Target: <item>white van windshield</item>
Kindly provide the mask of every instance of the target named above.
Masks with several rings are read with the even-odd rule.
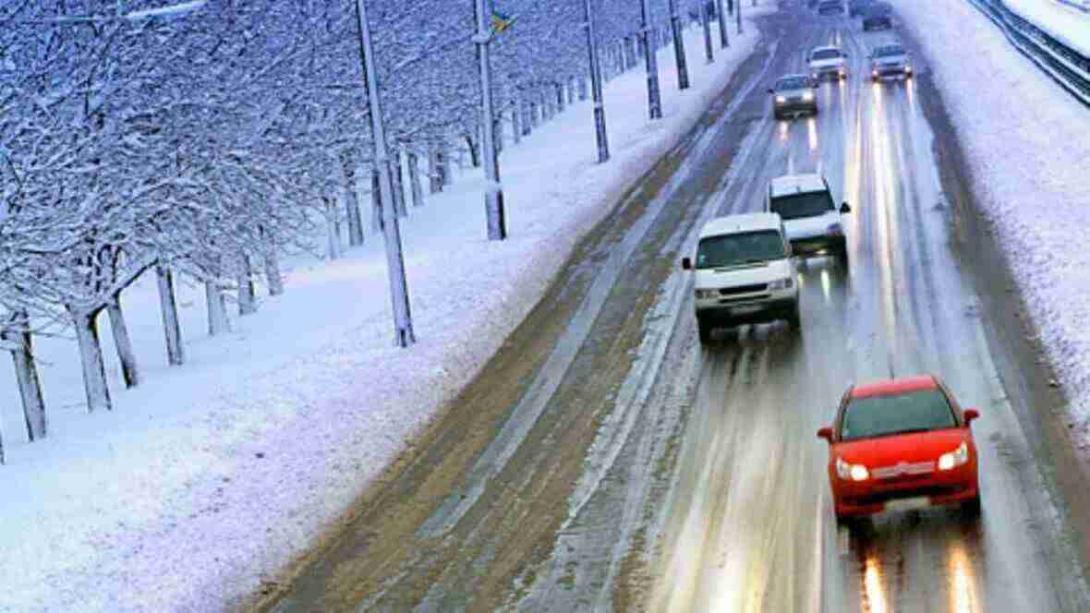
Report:
[[[698,247],[696,262],[696,269],[723,268],[786,258],[787,252],[782,236],[777,230],[762,230],[758,231],[708,237],[701,240]]]
[[[828,192],[821,191],[797,194],[775,198],[771,201],[770,208],[771,212],[778,213],[784,221],[802,218],[820,216],[836,209]]]

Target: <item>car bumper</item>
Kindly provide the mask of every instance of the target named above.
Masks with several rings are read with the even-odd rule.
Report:
[[[810,70],[812,78],[817,79],[831,78],[833,79],[842,78],[847,76],[847,72],[845,67],[835,66],[829,67],[811,68]]]
[[[844,236],[828,235],[793,239],[789,240],[794,254],[800,256],[818,256],[835,254],[844,252],[846,249],[846,240]]]
[[[902,65],[898,66],[871,67],[871,77],[875,79],[900,77],[905,78],[912,75],[912,69],[908,66]]]
[[[696,310],[696,317],[706,323],[719,326],[725,326],[749,323],[764,323],[792,317],[798,311],[798,292],[790,291],[785,295],[767,295],[755,297],[723,297],[715,299],[697,301]]]
[[[817,113],[817,105],[816,100],[808,101],[799,101],[790,101],[782,103],[774,103],[774,113],[778,115],[785,115],[805,113]]]
[[[974,463],[950,471],[936,472],[921,478],[897,481],[871,480],[864,482],[852,482],[838,479],[833,475],[833,495],[836,512],[841,517],[870,515],[883,512],[924,507],[954,505],[970,501],[979,496],[977,469]]]
[[[892,21],[888,19],[865,20],[861,23],[864,30],[891,29],[892,27]]]

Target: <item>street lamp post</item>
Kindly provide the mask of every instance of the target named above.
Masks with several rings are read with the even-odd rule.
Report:
[[[589,59],[596,134],[596,140],[599,164],[608,161],[610,156],[606,129],[605,114],[602,90],[601,73],[597,49],[597,36],[592,12],[591,0],[584,0],[584,13]]]
[[[490,44],[493,35],[490,20],[490,11],[485,10],[492,7],[489,0],[475,0],[475,9],[477,20],[477,31],[472,41],[477,44],[482,93],[481,110],[482,114],[481,121],[483,160],[486,182],[485,200],[488,240],[504,240],[507,236],[505,220],[504,196],[499,174],[498,156],[496,151],[494,131],[495,125],[492,92],[490,52]]]
[[[378,170],[380,192],[382,203],[383,231],[395,327],[395,343],[401,347],[407,347],[415,343],[402,250],[398,219],[394,205],[389,159],[384,128],[372,40],[367,18],[365,0],[356,0],[356,5],[360,36],[360,50],[363,66],[371,121],[375,163]]]

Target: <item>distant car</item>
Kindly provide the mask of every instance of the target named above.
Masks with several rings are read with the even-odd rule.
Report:
[[[769,322],[779,319],[786,320],[792,329],[800,328],[799,291],[795,278],[796,269],[780,216],[768,213],[749,213],[716,218],[706,223],[700,233],[695,260],[685,256],[682,261],[683,270],[695,270],[695,309],[700,341],[708,342],[714,329],[749,323]]]
[[[859,16],[864,15],[869,8],[873,5],[873,0],[849,0],[848,9],[849,17],[853,18]]]
[[[876,47],[870,54],[870,75],[872,80],[878,81],[884,78],[894,77],[907,79],[913,76],[913,68],[907,52],[899,43],[892,43]]]
[[[818,109],[813,81],[806,75],[796,74],[781,77],[769,91],[773,98],[773,116],[778,119],[805,114],[817,115]]]
[[[875,4],[865,11],[862,21],[862,27],[863,31],[886,30],[891,29],[893,25],[891,13],[891,9],[887,5]]]
[[[817,435],[829,442],[828,472],[837,519],[841,520],[888,511],[915,509],[936,505],[960,505],[971,514],[979,513],[978,457],[970,425],[980,412],[970,408],[962,410],[945,386],[933,376],[921,376],[852,387],[846,392],[837,411],[834,426],[820,428]]]
[[[842,0],[821,0],[818,4],[817,9],[817,13],[824,16],[835,15],[843,15],[845,11]]]
[[[788,238],[796,255],[805,256],[834,256],[843,266],[848,264],[848,254],[842,216],[852,210],[845,202],[839,208],[835,205],[827,181],[820,174],[798,174],[778,177],[770,181],[766,211],[777,214],[782,218]]]
[[[806,57],[811,77],[817,81],[827,77],[837,79],[845,79],[848,74],[848,63],[846,54],[836,46],[820,46],[811,50]]]

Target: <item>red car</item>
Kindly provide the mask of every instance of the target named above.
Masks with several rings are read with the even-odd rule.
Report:
[[[837,518],[841,520],[892,510],[919,508],[934,505],[961,505],[971,513],[979,512],[978,458],[969,423],[980,415],[976,409],[961,410],[956,401],[942,383],[932,376],[921,376],[852,387],[846,392],[838,409],[834,426],[821,428],[817,435],[830,443],[828,471]]]

